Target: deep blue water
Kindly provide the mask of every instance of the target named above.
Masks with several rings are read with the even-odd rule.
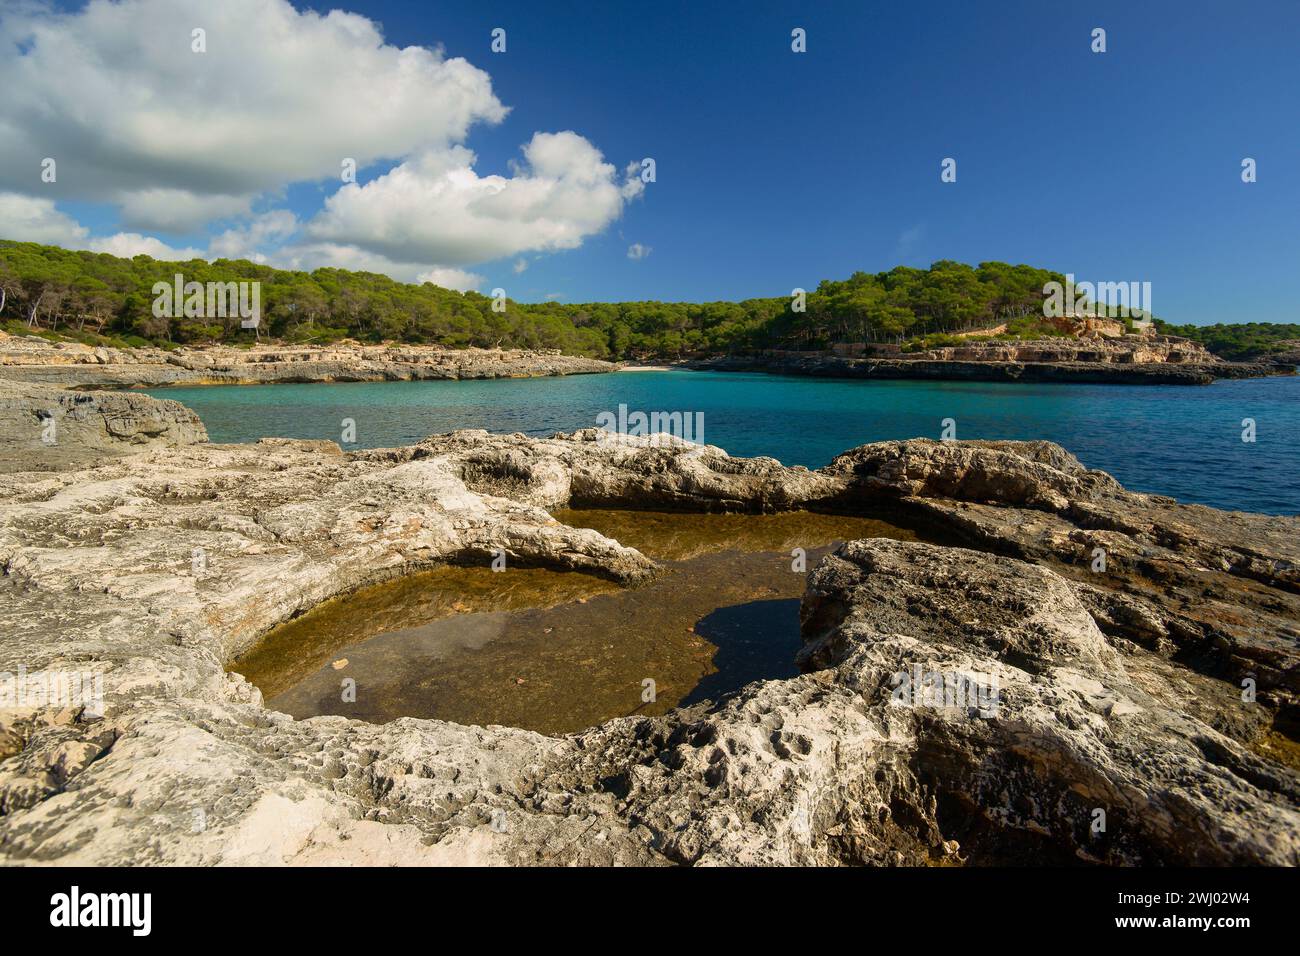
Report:
[[[626,404],[630,410],[704,413],[704,440],[738,456],[769,455],[786,463],[820,467],[841,451],[866,442],[922,436],[939,438],[944,417],[956,419],[956,438],[1050,439],[1070,449],[1088,466],[1109,471],[1129,488],[1232,509],[1300,514],[1300,377],[1282,377],[1217,382],[1208,386],[1045,385],[1010,383],[858,381],[750,374],[668,371],[507,380],[184,387],[152,390],[151,394],[184,402],[201,416],[214,442],[243,442],[269,436],[340,439],[343,419],[355,419],[357,448],[408,444],[430,434],[466,427],[541,435],[596,425],[597,415]],[[1242,419],[1256,421],[1256,442],[1242,442]]]

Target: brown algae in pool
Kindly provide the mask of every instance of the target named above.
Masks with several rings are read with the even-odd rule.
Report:
[[[793,676],[799,637],[799,605],[807,575],[793,570],[793,548],[805,549],[809,571],[837,542],[862,537],[914,538],[911,532],[871,519],[798,512],[769,515],[693,514],[598,510],[556,511],[564,524],[594,529],[663,563],[662,572],[651,583],[631,589],[588,575],[528,567],[494,573],[488,568],[446,567],[415,574],[336,598],[273,631],[259,644],[229,666],[261,688],[269,707],[301,718],[333,713],[379,723],[410,715],[471,724],[504,724],[551,734],[574,732],[620,715],[653,715],[738,689],[753,680]]]

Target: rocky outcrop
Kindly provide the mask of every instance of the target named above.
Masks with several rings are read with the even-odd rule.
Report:
[[[1290,340],[1279,343],[1279,349],[1259,357],[1264,361],[1293,368],[1300,365],[1300,340]]]
[[[904,753],[885,773],[892,785],[877,797],[878,805],[891,805],[893,781],[912,782],[902,788],[932,851],[945,840],[960,844],[959,853],[979,862],[1065,862],[1069,857],[1107,863],[1239,864],[1300,862],[1295,822],[1300,793],[1298,778],[1186,713],[1185,686],[1165,679],[1125,647],[1108,641],[1071,583],[1047,568],[959,549],[876,540],[849,543],[813,573],[803,607],[806,665],[834,668],[839,682],[859,691],[879,721],[884,739],[901,742]],[[919,669],[945,678],[947,691],[962,678],[992,684],[996,703],[952,694],[940,703],[899,703],[898,675]],[[869,841],[854,848],[869,852],[853,862],[879,862],[879,853]],[[1229,806],[1241,811],[1223,815],[1215,809]]]
[[[643,438],[618,435],[592,427],[550,440],[506,439],[480,431],[465,431],[433,437],[407,449],[369,453],[384,457],[421,457],[433,454],[453,454],[466,484],[476,491],[508,494],[542,507],[631,507],[662,510],[766,512],[797,509],[834,496],[843,487],[841,480],[800,467],[787,468],[773,458],[734,459],[717,447],[691,444],[664,433]]]
[[[171,447],[208,441],[205,427],[194,412],[178,402],[141,395],[105,392],[86,393],[6,382],[0,378],[0,470],[49,470],[87,462],[101,456],[126,454],[147,447]]]
[[[286,382],[387,381],[422,379],[472,379],[545,376],[609,372],[616,368],[612,363],[561,354],[555,350],[448,349],[435,346],[404,345],[262,346],[244,349],[221,346],[167,350],[156,348],[119,349],[87,346],[68,342],[53,344],[36,337],[0,337],[0,378],[77,388],[153,386],[192,384],[265,384]]]
[[[812,574],[803,606],[806,676],[754,685],[722,705],[653,720],[616,722],[580,738],[584,749],[600,756],[585,773],[619,798],[616,809],[657,836],[656,848],[673,862],[699,864],[1153,863],[1212,864],[1298,862],[1296,774],[1270,763],[1185,712],[1184,686],[1164,678],[1107,641],[1068,581],[1044,567],[957,549],[879,539],[848,543]],[[949,694],[927,701],[912,675],[941,678]]]
[[[981,550],[1049,564],[1073,579],[1103,629],[1172,658],[1177,657],[1236,685],[1247,678],[1274,695],[1283,711],[1300,704],[1300,673],[1294,656],[1300,627],[1300,547],[1296,546],[1300,519],[1224,511],[1126,491],[1106,473],[1086,469],[1072,456],[1050,442],[941,442],[914,440],[865,446],[837,457],[825,471],[849,477],[858,495],[871,501],[888,494],[915,519]]]
[[[958,361],[988,361],[1025,363],[1148,364],[1181,364],[1208,366],[1220,364],[1221,360],[1198,343],[1184,338],[1164,335],[1127,335],[1116,337],[1060,337],[1026,340],[1006,340],[969,338],[960,345],[943,347],[911,353],[919,360]]]
[[[1267,362],[1239,363],[1224,362],[1195,342],[1168,336],[1127,336],[1117,339],[1084,339],[1066,338],[1025,341],[969,340],[961,345],[880,357],[857,357],[819,352],[778,351],[710,358],[689,363],[692,368],[720,371],[764,371],[779,374],[853,378],[941,380],[1052,382],[1118,384],[1208,384],[1220,378],[1239,378],[1293,373],[1292,369]]]
[[[406,448],[342,454],[334,444],[269,439],[253,446],[190,445],[117,459],[72,474],[0,476],[0,672],[69,672],[103,680],[103,708],[34,703],[0,710],[0,858],[9,863],[415,863],[748,864],[1056,862],[1294,864],[1300,861],[1300,782],[1275,742],[1295,707],[1300,519],[1223,513],[1129,492],[1050,443],[889,442],[852,450],[818,473],[659,438],[619,439],[593,432],[543,439],[459,431]],[[300,721],[264,709],[258,691],[222,666],[273,626],[329,597],[374,580],[443,561],[529,563],[599,573],[632,584],[655,572],[650,560],[615,541],[556,522],[545,509],[578,503],[691,510],[873,510],[946,529],[963,547],[872,539],[847,543],[809,576],[800,677],[754,683],[728,698],[652,718],[622,718],[570,737],[407,718],[380,727],[334,716]],[[1239,678],[1249,672],[1258,690],[1247,702]]]

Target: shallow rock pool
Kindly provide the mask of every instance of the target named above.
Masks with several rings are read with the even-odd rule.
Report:
[[[630,589],[589,575],[532,568],[444,567],[376,585],[330,601],[279,628],[229,666],[261,688],[269,708],[304,718],[332,713],[379,723],[409,715],[472,724],[504,724],[554,734],[573,732],[619,716],[663,714],[673,707],[723,695],[754,680],[794,676],[794,656],[800,645],[799,604],[807,574],[794,569],[793,549],[804,549],[807,570],[841,541],[864,537],[914,538],[913,533],[877,520],[797,512],[774,515],[707,515],[625,511],[556,511],[555,518],[571,526],[593,528],[663,563],[663,572],[648,585]]]

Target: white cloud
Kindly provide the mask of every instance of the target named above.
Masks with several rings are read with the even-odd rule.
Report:
[[[635,162],[620,173],[591,143],[575,132],[535,133],[509,176],[478,174],[473,153],[462,145],[474,123],[498,123],[506,114],[485,71],[425,47],[399,48],[385,42],[379,24],[355,13],[298,11],[286,0],[93,0],[74,12],[61,12],[40,0],[6,5],[0,0],[0,236],[128,255],[143,253],[159,258],[245,258],[286,268],[312,269],[326,265],[385,273],[401,281],[433,281],[456,289],[476,288],[486,280],[464,267],[508,256],[575,248],[620,216],[625,204],[645,191]],[[332,189],[345,159],[392,168],[367,184],[343,184],[306,223],[283,205],[288,185],[317,180]],[[98,238],[54,205],[70,198],[111,204],[119,214],[122,232]],[[217,227],[205,250],[174,247],[148,232],[190,236]],[[58,160],[58,182],[40,182],[40,162],[47,155]],[[205,29],[207,52],[191,51],[191,30]],[[530,263],[520,255],[512,268],[521,274]]]
[[[266,259],[269,264],[279,268],[309,271],[324,267],[370,272],[387,275],[400,282],[419,283],[430,281],[437,285],[462,291],[478,288],[484,281],[484,276],[458,268],[435,266],[409,261],[397,261],[347,244],[306,242],[286,245]]]
[[[628,248],[627,255],[628,259],[637,260],[644,259],[650,255],[652,251],[652,247],[646,246],[640,243],[634,243]]]
[[[60,195],[109,200],[139,191],[181,190],[199,197],[248,197],[292,182],[338,176],[345,157],[364,164],[462,141],[473,122],[499,122],[507,112],[493,93],[488,74],[464,61],[421,47],[400,48],[384,43],[378,24],[357,14],[298,12],[285,0],[125,0],[119,3],[94,2],[69,15],[26,3],[5,10],[0,28],[0,185],[30,189],[45,155],[58,159]],[[191,30],[205,28],[207,53],[191,51]],[[140,218],[153,207],[148,198],[134,201]]]
[[[200,228],[215,219],[246,216],[250,214],[251,199],[247,196],[201,195],[184,190],[155,188],[121,193],[115,198],[120,206],[123,224],[132,228],[179,232],[189,232]]]
[[[179,261],[202,257],[204,252],[195,248],[176,249],[155,238],[135,233],[118,233],[107,237],[89,238],[89,230],[56,208],[53,201],[8,193],[0,193],[0,238],[56,245],[72,249],[86,249],[127,258],[143,253],[157,259]]]
[[[92,239],[84,247],[94,252],[105,253],[124,258],[131,258],[136,255],[143,254],[162,261],[183,261],[204,258],[203,250],[192,248],[176,249],[155,238],[135,233],[118,233],[109,237]]]
[[[56,245],[75,248],[85,241],[88,230],[66,215],[57,210],[52,200],[30,197],[17,194],[0,192],[0,238]]]
[[[299,224],[296,216],[288,210],[274,210],[256,217],[246,225],[228,230],[215,237],[209,245],[209,253],[212,258],[249,259],[256,262],[267,262],[268,258],[261,250],[268,245],[279,243],[287,239],[297,231]]]
[[[317,268],[328,267],[388,274],[401,281],[412,282],[420,272],[426,270],[429,266],[416,263],[398,263],[348,244],[334,243],[293,243],[282,248],[277,255],[275,264],[282,268],[310,271]]]
[[[462,291],[477,290],[485,280],[483,276],[460,269],[436,267],[417,276],[416,281],[421,283],[429,282],[442,287]]]
[[[497,175],[479,176],[473,168],[475,154],[462,147],[425,152],[365,185],[348,184],[328,199],[322,213],[307,224],[307,234],[316,239],[350,243],[396,260],[422,260],[451,265],[473,264],[527,251],[551,251],[578,247],[585,237],[600,231],[621,214],[625,201],[643,190],[640,180],[618,183],[616,170],[591,143],[574,132],[538,133],[522,148],[526,163],[510,178]]]

